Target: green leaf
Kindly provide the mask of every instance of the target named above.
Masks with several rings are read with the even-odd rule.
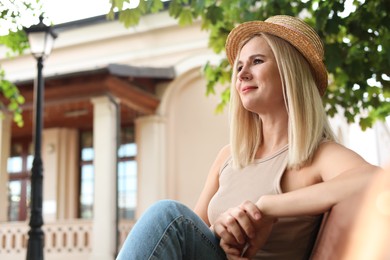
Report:
[[[203,12],[203,11],[206,7],[206,2],[203,0],[193,0],[195,1],[191,1],[191,6],[195,14],[198,15]]]
[[[181,12],[183,8],[181,4],[180,4],[178,0],[172,0],[169,6],[169,15],[172,17],[177,18],[179,17]]]
[[[11,111],[13,111],[17,110],[18,106],[18,104],[14,101],[10,101],[12,102],[8,105],[8,109]]]
[[[16,97],[16,100],[19,105],[20,104],[24,104],[25,102],[25,98],[23,96],[19,95]]]
[[[149,4],[148,9],[151,10],[152,13],[155,13],[163,9],[163,4],[161,0],[149,0],[148,3]]]
[[[372,118],[368,117],[364,117],[366,118],[361,118],[359,122],[359,124],[362,130],[364,131],[368,128],[372,127],[373,122]]]
[[[4,79],[5,74],[1,67],[0,70],[0,94],[2,94],[9,102],[7,106],[7,110],[11,112],[12,112],[14,121],[19,127],[23,126],[22,109],[21,111],[20,104],[24,104],[25,100],[24,97],[20,94],[18,88],[12,83]],[[0,101],[0,110],[6,109],[4,107],[4,103]]]
[[[211,24],[215,24],[218,22],[223,20],[223,11],[219,6],[215,5],[212,5],[208,7],[206,13],[206,19],[210,20]]]
[[[192,17],[192,13],[190,9],[188,8],[183,8],[179,16],[179,25],[185,26],[183,25],[188,25],[192,24],[193,19]]]
[[[221,94],[221,100],[219,104],[217,106],[215,110],[216,114],[221,113],[225,110],[224,109],[229,102],[230,100],[230,88],[226,88]]]
[[[137,24],[138,24],[139,20],[140,20],[141,14],[140,10],[137,8],[135,9],[129,9],[123,10],[119,12],[119,21],[123,22],[124,26],[127,28],[128,28]]]
[[[7,35],[3,36],[0,36],[0,45],[3,45],[8,48],[7,56],[18,55],[22,54],[24,50],[26,50],[29,46],[27,37],[24,31],[22,30],[18,30],[20,31],[14,32],[10,31]]]

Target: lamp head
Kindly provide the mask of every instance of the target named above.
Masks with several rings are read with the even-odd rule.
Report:
[[[32,55],[37,59],[42,58],[44,59],[49,56],[53,46],[55,38],[57,38],[57,34],[53,30],[51,26],[48,26],[43,23],[43,17],[41,14],[39,23],[28,28],[24,28],[25,33],[26,32],[29,42]]]

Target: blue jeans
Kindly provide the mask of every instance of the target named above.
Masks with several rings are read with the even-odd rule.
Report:
[[[209,226],[191,210],[178,202],[170,200],[162,200],[151,206],[135,224],[125,241],[117,257],[117,260],[145,260],[149,259],[172,260],[193,260],[197,259],[202,260],[226,260],[226,256],[219,244],[219,240],[208,227]]]

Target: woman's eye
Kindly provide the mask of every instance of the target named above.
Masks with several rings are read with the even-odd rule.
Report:
[[[243,66],[238,66],[237,68],[237,72],[240,72],[242,70]]]
[[[255,64],[259,64],[263,63],[263,60],[259,59],[254,59],[253,63]]]

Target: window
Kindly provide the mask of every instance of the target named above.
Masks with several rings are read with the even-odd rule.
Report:
[[[22,221],[26,220],[27,216],[28,209],[30,201],[30,173],[32,166],[33,157],[32,152],[32,143],[30,139],[26,139],[22,140],[17,140],[12,142],[10,156],[7,162],[7,170],[9,175],[8,192],[8,221]]]
[[[137,188],[137,165],[136,160],[137,148],[134,139],[134,127],[123,127],[121,130],[121,143],[118,152],[118,196],[119,218],[124,219],[133,219],[135,215]],[[80,174],[80,187],[79,210],[79,214],[80,218],[89,219],[93,217],[94,189],[94,173],[93,162],[94,156],[92,131],[86,131],[81,133]]]
[[[121,143],[120,147],[118,151],[118,195],[119,219],[134,219],[135,215],[136,202],[137,190],[137,164],[135,159],[137,152],[137,148],[134,142],[134,135],[133,128],[127,127],[129,128],[123,128],[121,132]]]
[[[80,218],[87,219],[91,219],[93,216],[93,211],[94,189],[94,173],[93,160],[94,158],[93,141],[92,131],[81,132],[81,140],[80,177],[80,189],[79,206],[79,210]]]

